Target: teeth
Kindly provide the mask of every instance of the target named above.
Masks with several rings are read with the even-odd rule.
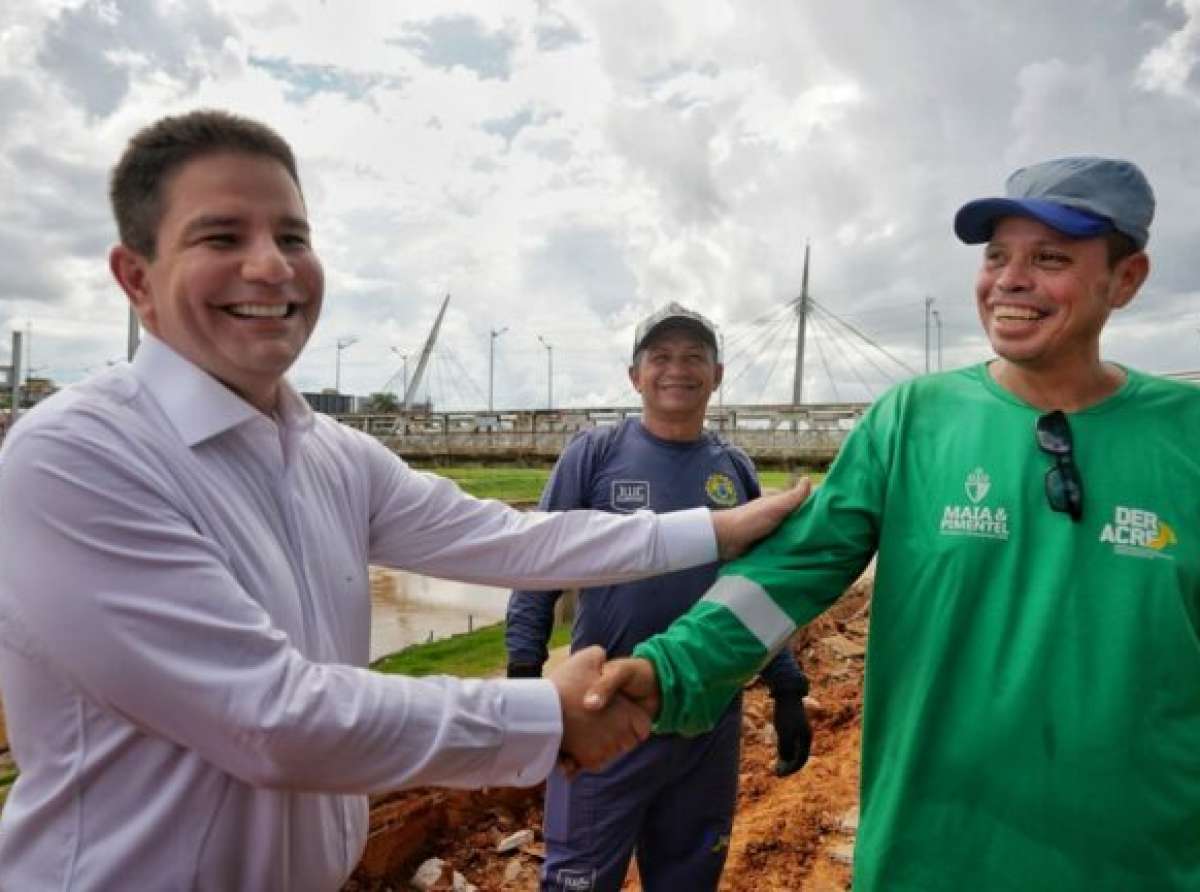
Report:
[[[289,305],[285,304],[239,304],[227,307],[227,311],[237,316],[250,317],[268,317],[281,318],[287,315]]]
[[[1008,306],[999,306],[994,310],[994,314],[998,319],[1035,320],[1041,318],[1043,314],[1036,310],[1031,308]]]

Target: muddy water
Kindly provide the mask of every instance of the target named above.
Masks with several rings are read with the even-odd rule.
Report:
[[[413,644],[446,637],[500,621],[504,616],[509,590],[432,578],[404,572],[371,567],[372,620],[371,625],[370,660],[374,660]]]

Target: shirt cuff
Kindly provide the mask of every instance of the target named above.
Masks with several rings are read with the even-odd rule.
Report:
[[[492,784],[506,786],[532,786],[544,780],[556,762],[562,738],[562,714],[557,690],[552,682],[544,679],[515,679],[501,681],[502,689],[504,741],[492,770]]]
[[[718,560],[717,541],[710,510],[702,507],[657,515],[659,522],[659,539],[667,560],[667,572],[712,563]]]

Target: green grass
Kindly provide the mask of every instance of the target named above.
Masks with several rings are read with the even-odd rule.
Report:
[[[479,498],[488,498],[511,502],[536,502],[549,477],[550,468],[524,468],[508,466],[490,467],[475,465],[432,467],[423,469],[451,479],[467,492]],[[786,489],[793,472],[776,470],[763,470],[758,473],[763,487],[769,489]],[[815,485],[824,478],[824,471],[802,471],[811,478]]]
[[[784,489],[788,487],[794,473],[790,471],[772,470],[760,470],[758,474],[761,486],[765,489]],[[826,475],[824,471],[805,469],[796,472],[797,476],[805,476],[809,477],[814,486],[820,483]]]
[[[550,468],[525,468],[508,466],[490,467],[467,465],[465,466],[431,467],[422,469],[451,479],[465,491],[479,498],[497,499],[505,501],[534,502],[538,500],[550,474]]]
[[[452,675],[462,677],[483,677],[503,671],[508,659],[504,643],[504,623],[498,623],[471,632],[424,644],[414,645],[394,654],[381,658],[371,665],[373,669],[388,674],[400,674],[412,676],[439,675]],[[565,626],[555,627],[549,646],[552,649],[570,642],[570,629]]]

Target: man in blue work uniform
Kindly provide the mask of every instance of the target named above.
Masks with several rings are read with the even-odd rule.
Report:
[[[737,789],[741,708],[735,701],[711,733],[691,739],[673,735],[654,737],[597,773],[582,773],[570,780],[558,769],[548,779],[545,825],[546,857],[541,888],[582,892],[619,889],[636,846],[641,880],[647,890],[715,890],[727,853]],[[743,452],[703,428],[706,407],[723,374],[714,326],[701,315],[672,302],[638,324],[629,379],[642,398],[643,417],[581,433],[565,449],[541,498],[542,510],[596,509],[614,512],[665,511],[702,506],[728,508],[761,495],[752,462]],[[716,579],[716,563],[639,582],[583,590],[572,635],[572,650],[599,643],[611,657],[623,656],[688,610]],[[774,699],[780,776],[797,771],[808,758],[811,736],[803,704],[808,682],[786,648],[762,672]],[[509,602],[506,636],[510,678],[541,675],[558,593],[515,591]]]

